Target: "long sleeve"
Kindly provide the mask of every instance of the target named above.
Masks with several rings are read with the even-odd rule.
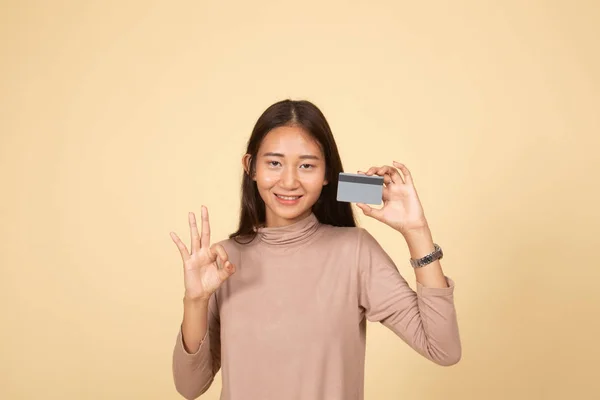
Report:
[[[413,291],[399,272],[395,264],[369,232],[362,228],[359,237],[357,260],[359,275],[359,303],[369,321],[380,322],[391,330],[420,354],[437,364],[447,366],[455,364],[461,359],[461,346],[454,300],[454,282],[447,276],[448,288],[428,288],[417,283],[417,290]]]
[[[208,390],[221,366],[221,352],[220,329],[219,313],[216,306],[216,295],[214,294],[210,297],[208,313],[208,328],[198,350],[193,354],[188,353],[183,346],[183,337],[181,327],[177,336],[173,352],[172,367],[175,386],[177,391],[186,399],[195,399],[204,393]]]

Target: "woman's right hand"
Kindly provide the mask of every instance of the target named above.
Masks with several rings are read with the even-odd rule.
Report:
[[[207,208],[202,205],[201,214],[202,221],[201,230],[201,235],[199,235],[194,213],[189,212],[189,221],[191,237],[191,254],[188,250],[185,245],[175,233],[171,231],[171,237],[177,246],[181,254],[183,263],[184,271],[185,298],[195,300],[208,300],[212,294],[220,287],[223,282],[235,272],[235,266],[228,260],[228,256],[223,246],[217,244],[210,246],[210,227]]]

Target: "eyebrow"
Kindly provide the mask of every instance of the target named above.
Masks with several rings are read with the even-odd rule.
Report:
[[[284,154],[280,153],[272,152],[268,152],[263,154],[264,157],[270,156],[273,157],[279,157],[283,158],[285,157]],[[302,155],[298,158],[303,159],[308,159],[319,160],[321,159],[317,156],[313,155]]]

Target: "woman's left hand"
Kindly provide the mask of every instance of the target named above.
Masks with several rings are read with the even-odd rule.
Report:
[[[390,166],[372,167],[366,172],[357,171],[358,173],[383,176],[385,185],[383,189],[383,207],[379,209],[373,208],[366,204],[357,202],[357,206],[362,209],[364,214],[382,222],[397,230],[404,235],[412,231],[428,227],[424,212],[417,193],[410,173],[406,166],[393,160],[393,165],[401,170],[403,177],[396,168]]]

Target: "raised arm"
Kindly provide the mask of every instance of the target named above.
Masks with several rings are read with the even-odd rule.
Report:
[[[439,259],[416,270],[416,292],[411,289],[390,258],[372,236],[363,229],[359,239],[357,262],[360,273],[360,302],[369,320],[382,322],[421,354],[440,365],[451,365],[457,363],[462,355],[454,299],[454,281],[444,276]],[[372,167],[364,174],[381,176],[385,179],[382,193],[383,207],[378,209],[362,203],[356,204],[365,214],[389,226],[399,232],[405,239],[413,259],[417,259],[429,254],[434,248],[427,220],[413,181],[412,174],[404,164],[394,161],[393,166]]]
[[[399,272],[395,264],[374,238],[365,230],[361,228],[359,238],[357,259],[359,275],[359,303],[369,321],[380,322],[389,328],[420,354],[439,365],[449,366],[457,363],[461,357],[461,345],[453,294],[454,290],[454,282],[445,276],[447,287],[426,287],[417,281],[415,292]]]
[[[173,231],[171,237],[179,249],[183,262],[185,294],[183,302],[184,308],[183,317],[173,354],[173,373],[175,385],[178,392],[188,399],[195,399],[209,388],[220,366],[220,324],[216,292],[223,282],[235,272],[235,268],[231,262],[225,249],[221,244],[210,245],[210,228],[208,210],[202,206],[202,231],[199,235],[194,213],[189,213],[189,220],[191,239],[191,253]]]

